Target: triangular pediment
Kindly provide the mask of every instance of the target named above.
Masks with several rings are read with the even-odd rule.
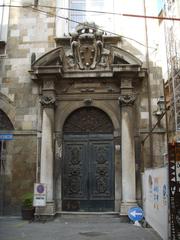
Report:
[[[97,30],[97,26],[94,24],[85,23],[77,26],[76,32],[70,34],[71,38],[67,39],[65,46],[61,46],[50,51],[46,53],[38,59],[32,63],[32,69],[37,67],[48,66],[61,66],[63,69],[63,71],[84,70],[90,71],[97,70],[110,70],[112,65],[130,65],[142,65],[141,61],[134,56],[130,53],[120,48],[109,43],[104,44],[104,36],[102,31]]]
[[[70,67],[69,59],[70,57],[72,62],[73,60],[73,56],[71,50],[68,50],[66,53],[62,47],[58,47],[46,53],[33,62],[32,67],[33,68],[43,66],[55,66],[59,65],[66,68],[73,69],[73,68],[76,69],[80,67],[76,66],[76,68],[74,65]],[[140,60],[130,53],[120,48],[112,46],[108,49],[104,48],[103,50],[105,55],[105,52],[108,57],[109,57],[110,61],[108,65],[110,66],[112,64],[125,64],[142,65],[142,63]],[[100,64],[97,64],[97,68],[98,66]]]

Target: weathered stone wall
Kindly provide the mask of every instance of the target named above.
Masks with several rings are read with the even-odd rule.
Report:
[[[4,191],[3,196],[2,194],[0,199],[1,205],[3,209],[1,207],[1,214],[8,215],[15,215],[20,214],[20,210],[22,198],[25,193],[33,191],[33,183],[35,182],[36,168],[36,136],[30,135],[24,135],[20,134],[14,136],[14,140],[7,142],[7,149],[5,169],[5,174],[1,175],[1,187]]]
[[[1,185],[1,189],[3,188],[4,193],[0,201],[3,206],[3,212],[1,209],[1,214],[6,214],[15,215],[20,213],[20,200],[26,191],[33,191],[33,184],[35,181],[37,153],[37,138],[38,112],[39,94],[37,85],[32,81],[28,71],[31,69],[31,57],[32,53],[35,53],[37,58],[46,52],[55,47],[54,39],[55,23],[55,18],[39,12],[35,9],[29,8],[18,8],[10,8],[9,22],[8,37],[6,49],[6,56],[0,60],[0,89],[3,100],[3,105],[0,106],[11,119],[14,126],[14,140],[7,143],[6,166],[5,174],[1,175],[3,186]],[[22,1],[22,5],[31,4],[34,1]],[[50,1],[42,1],[44,5],[48,5]],[[7,107],[8,103],[10,107]]]
[[[54,40],[54,36],[55,18],[43,14],[36,11],[31,8],[11,8],[10,12],[9,25],[8,39],[6,51],[6,57],[7,58],[3,59],[4,63],[1,67],[2,75],[0,79],[1,83],[1,93],[8,97],[11,101],[15,103],[16,107],[15,129],[22,130],[29,130],[36,129],[37,115],[37,105],[38,89],[36,84],[31,81],[30,75],[28,72],[31,68],[31,57],[32,53],[35,53],[37,58],[38,57],[54,47],[55,45]]]

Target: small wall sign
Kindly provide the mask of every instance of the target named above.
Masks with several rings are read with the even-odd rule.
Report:
[[[46,185],[41,183],[35,183],[34,186],[34,193],[33,206],[38,207],[42,207],[46,206]]]
[[[8,134],[10,133],[6,134],[0,134],[0,140],[3,141],[13,140],[13,134]]]

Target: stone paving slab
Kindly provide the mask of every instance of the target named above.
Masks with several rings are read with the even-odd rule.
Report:
[[[53,221],[47,222],[32,222],[24,221],[19,218],[5,217],[0,217],[0,240],[58,240],[162,240],[152,228],[144,228],[135,226],[131,223],[121,223],[118,219],[111,221],[111,219],[99,221],[99,218],[97,221],[93,218],[86,217],[82,218],[77,217],[75,222],[75,218],[65,217],[61,217],[57,218]]]

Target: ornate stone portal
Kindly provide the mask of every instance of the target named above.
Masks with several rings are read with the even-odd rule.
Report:
[[[145,71],[141,67],[141,63],[136,57],[114,45],[118,45],[120,39],[116,37],[104,37],[102,32],[98,31],[96,24],[83,23],[77,27],[76,32],[72,34],[70,39],[60,39],[64,46],[59,46],[35,61],[32,66],[31,72],[33,80],[37,82],[42,90],[40,100],[42,107],[42,127],[41,156],[40,181],[47,184],[47,207],[43,209],[40,214],[51,215],[62,210],[63,191],[61,187],[63,170],[62,160],[65,156],[62,146],[64,140],[63,137],[66,130],[63,126],[65,121],[72,112],[80,108],[98,108],[110,117],[113,125],[113,140],[116,145],[113,157],[115,176],[113,190],[115,193],[114,206],[114,210],[126,215],[128,208],[136,204],[135,163],[134,132],[134,128],[132,119],[134,119],[135,91],[137,92],[136,85],[145,75]],[[108,167],[104,168],[106,161],[106,153],[99,147],[99,153],[96,163],[100,172],[96,171],[96,188],[102,194],[106,192],[107,184],[103,179],[107,178]],[[68,192],[79,192],[78,184],[73,184],[79,180],[78,171],[72,171],[72,178],[68,180],[70,183]],[[72,149],[71,153],[72,157],[71,165],[76,167],[79,166],[79,151]],[[85,125],[87,130],[88,121],[83,123],[83,115],[79,120],[80,125],[76,126],[77,132]],[[55,132],[58,137],[55,149],[54,141]],[[100,128],[104,123],[100,120],[99,124]],[[54,212],[54,203],[56,203],[56,208]],[[87,105],[87,99],[91,100]],[[93,125],[88,128],[94,129]]]

